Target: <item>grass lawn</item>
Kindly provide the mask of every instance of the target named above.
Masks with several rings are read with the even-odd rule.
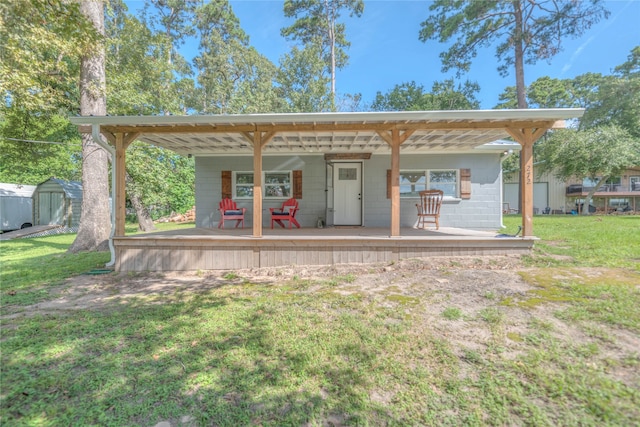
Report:
[[[196,272],[184,277],[153,274],[90,275],[79,281],[67,282],[63,279],[92,270],[108,260],[109,254],[64,254],[73,237],[62,236],[1,242],[1,356],[0,425],[25,426],[89,425],[150,426],[166,420],[173,426],[320,425],[638,425],[640,412],[640,217],[535,217],[533,230],[541,239],[533,254],[515,268],[502,268],[497,260],[450,261],[428,271],[417,261],[401,265],[365,266],[350,271],[327,268],[328,277],[271,271],[269,276],[254,277],[247,272]],[[55,303],[70,299],[74,292],[107,296],[94,308],[55,310]],[[158,291],[125,295],[123,291],[146,283]],[[521,219],[509,217],[505,222],[511,230]],[[71,283],[82,284],[82,290],[71,289]]]
[[[49,298],[49,289],[53,286],[60,284],[68,277],[104,268],[105,263],[110,260],[110,252],[87,252],[75,254],[68,254],[67,250],[74,240],[76,234],[64,234],[46,237],[21,239],[0,242],[0,283],[3,300],[0,306],[0,314],[3,314],[3,308],[5,304],[7,292],[12,292],[11,304],[29,305]],[[160,223],[156,225],[159,230],[186,227],[194,227],[193,223]],[[137,234],[137,224],[127,224],[126,234]]]
[[[531,265],[543,267],[548,266],[573,265],[577,266],[633,268],[640,271],[640,216],[577,216],[567,215],[561,216],[537,215],[534,219],[534,235],[542,240],[536,244],[534,255],[530,260]],[[521,217],[517,215],[507,215],[504,219],[504,223],[508,230],[516,229],[521,222]]]

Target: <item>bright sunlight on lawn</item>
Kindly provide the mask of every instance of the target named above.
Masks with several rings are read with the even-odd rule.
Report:
[[[72,235],[2,242],[0,260],[2,264],[1,315],[2,337],[0,425],[130,425],[153,426],[163,420],[174,426],[319,425],[635,425],[640,417],[640,217],[535,217],[534,231],[541,239],[532,255],[522,259],[510,258],[411,260],[398,264],[166,274],[81,274],[104,265],[109,253],[65,255]],[[520,218],[506,218],[508,228],[515,228]]]

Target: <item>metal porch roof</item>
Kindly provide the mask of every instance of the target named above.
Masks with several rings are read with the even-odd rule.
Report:
[[[260,114],[233,115],[151,116],[96,116],[71,118],[71,122],[78,125],[99,125],[102,132],[117,133],[139,133],[138,140],[169,149],[183,155],[214,155],[218,154],[249,155],[253,154],[252,133],[258,131],[274,134],[263,150],[263,154],[344,153],[390,153],[390,148],[385,139],[393,129],[412,134],[402,145],[402,153],[421,153],[469,152],[481,147],[485,150],[492,148],[486,144],[510,136],[506,129],[541,128],[563,127],[564,120],[582,117],[584,109],[532,109],[528,110],[484,110],[393,112]],[[495,150],[503,149],[496,145]]]

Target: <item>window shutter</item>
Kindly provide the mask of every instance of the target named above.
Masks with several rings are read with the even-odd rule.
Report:
[[[387,192],[386,196],[388,200],[389,199],[391,198],[391,173],[392,171],[388,169],[387,172]]]
[[[470,169],[460,169],[460,195],[462,199],[471,199],[471,174]]]
[[[222,199],[227,198],[231,199],[232,197],[232,172],[230,171],[222,171],[221,174],[222,184],[221,189],[222,187]]]
[[[292,177],[293,183],[292,188],[293,198],[298,199],[302,199],[302,170],[295,170],[293,171],[292,172]]]

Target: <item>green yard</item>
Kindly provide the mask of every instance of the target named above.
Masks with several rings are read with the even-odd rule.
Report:
[[[384,265],[165,274],[87,274],[108,260],[109,254],[65,255],[73,235],[1,242],[1,359],[0,425],[27,426],[87,425],[152,426],[164,420],[174,426],[317,425],[638,425],[640,411],[640,216],[602,217],[545,216],[534,218],[534,233],[541,238],[533,255],[520,260],[507,258],[420,260]],[[508,230],[517,227],[520,217],[507,217]]]

